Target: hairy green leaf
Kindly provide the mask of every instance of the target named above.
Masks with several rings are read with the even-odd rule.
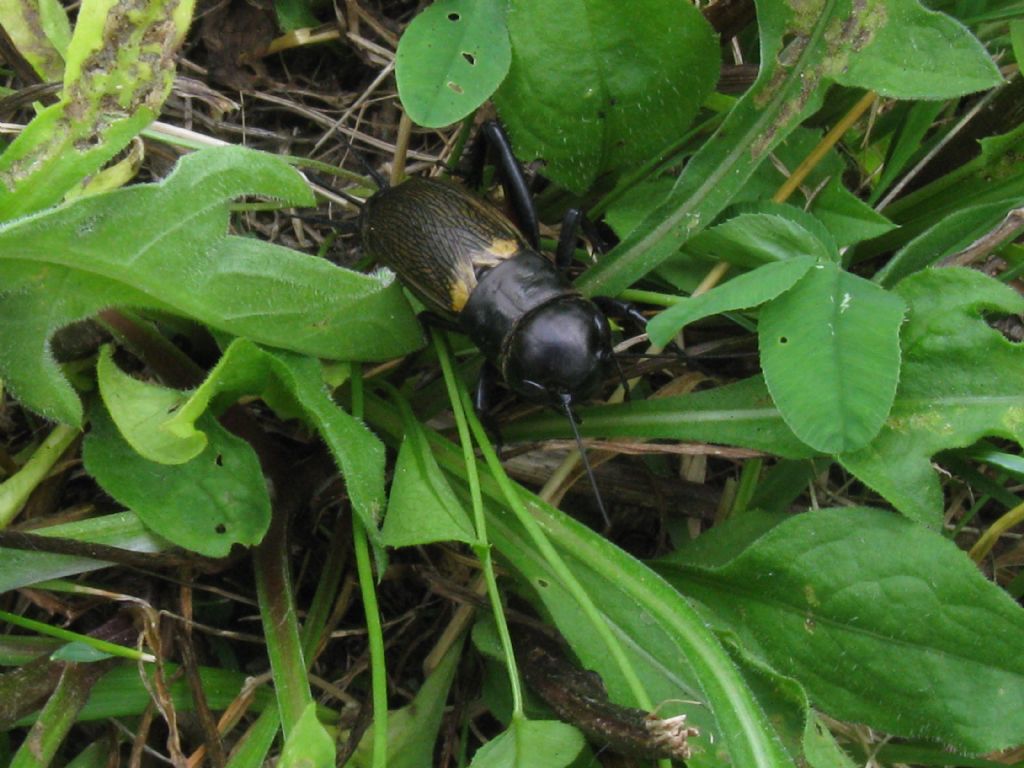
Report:
[[[0,372],[22,403],[55,420],[76,424],[81,421],[81,404],[54,362],[47,346],[50,335],[58,328],[114,305],[157,308],[195,319],[217,329],[279,347],[328,358],[352,360],[384,359],[410,351],[422,343],[420,328],[400,289],[389,274],[365,275],[341,269],[319,259],[251,238],[227,235],[229,203],[238,196],[255,194],[305,204],[313,199],[303,179],[278,158],[242,148],[218,148],[187,155],[166,180],[81,199],[65,206],[0,226],[0,322],[8,333],[0,352]]]

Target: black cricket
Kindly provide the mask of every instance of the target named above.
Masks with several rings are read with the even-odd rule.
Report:
[[[577,210],[567,215],[555,263],[539,253],[536,214],[520,168],[498,123],[483,125],[481,138],[497,148],[504,187],[525,232],[521,232],[504,215],[457,184],[435,179],[411,178],[396,186],[383,188],[366,202],[359,217],[363,250],[390,269],[435,313],[454,322],[478,346],[508,388],[528,400],[547,404],[571,415],[572,406],[593,396],[611,369],[613,358],[608,321],[599,307],[573,289],[565,274],[576,242],[580,216]]]

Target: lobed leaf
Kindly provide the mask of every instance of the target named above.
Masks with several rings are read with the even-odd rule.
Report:
[[[422,343],[420,328],[399,287],[387,274],[364,275],[336,267],[322,260],[254,239],[226,235],[230,201],[242,195],[257,194],[307,205],[313,198],[303,179],[278,158],[234,146],[186,155],[166,180],[94,196],[0,226],[0,321],[7,330],[7,342],[0,351],[0,372],[18,398],[26,405],[55,420],[75,424],[81,421],[81,404],[49,354],[48,339],[57,328],[115,305],[155,308],[195,319],[216,329],[307,354],[346,360],[384,359],[410,351]]]

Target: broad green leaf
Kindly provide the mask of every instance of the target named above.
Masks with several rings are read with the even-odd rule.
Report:
[[[786,425],[759,376],[710,390],[676,397],[668,397],[581,409],[581,434],[592,437],[632,437],[692,441],[739,446],[794,459],[811,457],[817,453],[800,441]],[[503,435],[511,440],[524,439],[534,440],[573,436],[565,418],[553,413],[511,423],[503,428]]]
[[[334,768],[336,756],[334,738],[317,719],[317,703],[310,702],[285,740],[278,764],[284,768]]]
[[[733,310],[752,308],[772,299],[792,287],[815,263],[814,256],[797,256],[790,259],[770,263],[739,276],[704,294],[683,300],[658,314],[648,323],[647,332],[653,343],[663,346],[684,326],[701,318]]]
[[[40,535],[52,536],[105,545],[138,552],[159,552],[169,548],[170,544],[154,534],[144,525],[135,513],[126,511],[48,527],[34,531]],[[0,548],[0,562],[4,563],[0,571],[0,594],[36,583],[107,567],[110,563],[86,557],[26,550]]]
[[[384,359],[410,351],[421,344],[421,331],[399,287],[388,273],[364,275],[335,267],[326,261],[254,239],[226,235],[231,200],[244,195],[261,195],[300,204],[312,202],[312,195],[302,178],[278,158],[242,148],[218,148],[187,155],[166,180],[81,199],[62,207],[0,226],[0,323],[8,332],[0,354],[0,373],[22,403],[50,418],[72,424],[81,423],[81,404],[54,362],[47,344],[54,330],[109,306],[153,307],[192,318],[226,332],[315,356],[353,360]]]
[[[463,643],[459,641],[452,644],[440,662],[423,683],[412,702],[400,709],[388,713],[388,768],[421,768],[432,764],[438,735],[445,711],[449,690],[460,660]],[[373,768],[373,725],[363,736],[349,766],[353,768]]]
[[[508,729],[479,749],[470,764],[470,768],[563,768],[570,765],[582,749],[585,743],[582,734],[572,726],[556,721],[534,721],[518,718],[512,721]]]
[[[512,59],[503,3],[498,0],[437,0],[413,19],[402,35],[395,57],[395,75],[402,104],[413,122],[426,127],[445,127],[468,115],[493,94],[508,72]]]
[[[785,422],[801,440],[822,453],[839,453],[864,446],[879,432],[892,405],[900,372],[899,330],[906,307],[900,299],[872,283],[830,264],[817,264],[792,289],[767,305],[760,314],[759,345],[766,384]]]
[[[470,515],[452,489],[437,463],[424,434],[404,399],[401,403],[405,433],[398,455],[386,514],[381,534],[383,545],[395,547],[412,546],[442,541],[476,542],[477,538]]]
[[[175,413],[160,424],[159,429],[179,439],[191,450],[205,447],[210,436],[206,430],[208,408],[216,413],[245,395],[259,394],[282,418],[301,418],[319,432],[342,473],[350,499],[371,537],[375,539],[384,503],[384,448],[380,440],[359,421],[334,402],[324,384],[322,367],[315,359],[281,350],[266,350],[244,338],[232,342],[207,378]]]
[[[869,41],[845,61],[833,63],[836,81],[844,85],[874,90],[884,96],[900,99],[948,99],[993,87],[1002,83],[1002,78],[982,44],[961,24],[945,14],[925,8],[916,0],[889,0],[875,8],[865,9],[865,15],[873,15],[876,28],[870,31]]]
[[[882,235],[894,229],[895,225],[884,216],[878,213],[843,185],[841,174],[837,174],[814,196],[809,208],[810,212],[827,227],[837,245],[843,248],[858,242]]]
[[[1021,385],[1021,372],[1024,368],[1024,347],[1010,342],[985,322],[982,314],[1001,313],[1011,314],[1024,312],[1024,299],[1011,288],[971,269],[948,268],[923,270],[901,281],[896,290],[910,306],[909,319],[902,331],[903,363],[900,383],[892,410],[880,434],[865,448],[839,456],[840,463],[912,519],[938,527],[944,503],[939,482],[930,459],[941,450],[970,446],[986,435],[1005,437],[1024,445],[1024,389]]]
[[[147,461],[168,464],[182,464],[197,456],[206,447],[206,440],[199,432],[183,440],[162,429],[162,424],[181,407],[187,397],[185,392],[139,380],[123,372],[112,359],[112,346],[106,345],[102,348],[97,364],[97,379],[100,393],[111,417],[125,441]]]
[[[171,88],[174,72],[174,54],[183,39],[192,15],[194,0],[171,3],[149,0],[134,5],[130,14],[117,7],[115,0],[85,0],[78,12],[74,33],[67,49],[63,91],[59,102],[42,110],[0,156],[0,221],[32,213],[59,202],[67,191],[100,168],[155,118]]]
[[[113,658],[111,654],[102,651],[89,644],[81,642],[72,642],[64,645],[55,651],[50,655],[50,659],[56,661],[64,661],[80,663],[88,663]]]
[[[720,57],[712,29],[693,5],[672,0],[646,0],[624,4],[616,0],[512,0],[506,17],[512,45],[512,63],[507,78],[493,98],[519,157],[524,163],[539,157],[545,162],[544,175],[575,192],[584,191],[601,174],[620,170],[653,157],[683,132],[717,81]]]
[[[188,463],[177,465],[158,464],[142,458],[121,436],[105,409],[98,407],[92,410],[91,429],[83,445],[83,460],[87,470],[111,496],[134,511],[150,529],[177,545],[210,557],[225,557],[234,544],[253,545],[261,540],[270,522],[270,505],[265,482],[257,458],[248,443],[226,431],[211,415],[203,416],[203,428],[210,440],[204,451]]]
[[[64,57],[71,34],[70,24],[65,9],[55,0],[0,0],[0,17],[3,21],[4,30],[17,50],[31,65],[44,81],[61,80],[64,68]]]
[[[802,682],[815,706],[833,717],[867,724],[890,733],[938,740],[976,753],[1017,745],[1024,730],[1024,660],[1020,653],[1024,613],[1002,590],[984,578],[970,559],[943,536],[887,512],[863,508],[814,511],[784,520],[748,546],[737,548],[728,561],[714,567],[692,563],[684,550],[662,560],[658,569],[682,592],[700,601],[779,671]],[[728,522],[705,536],[729,537]]]

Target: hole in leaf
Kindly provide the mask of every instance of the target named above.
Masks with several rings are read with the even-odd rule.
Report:
[[[540,578],[536,580],[536,586],[539,588],[546,588],[549,586],[549,582],[546,579]]]
[[[476,61],[476,57],[472,53],[466,52],[462,52],[462,57],[471,65],[475,65]]]
[[[224,459],[223,454],[218,454],[215,458],[215,464],[218,466],[223,466],[224,464]]]
[[[782,336],[780,337],[779,338],[779,343],[784,345],[789,343],[789,341],[788,337]]]
[[[455,12],[450,12],[447,17],[450,21],[454,22],[458,22],[461,18],[460,14]]]
[[[221,523],[215,527],[215,532],[219,534],[224,534],[227,532],[227,528],[225,524]]]
[[[464,92],[462,87],[453,81],[449,81],[446,86],[455,93],[461,96]]]

